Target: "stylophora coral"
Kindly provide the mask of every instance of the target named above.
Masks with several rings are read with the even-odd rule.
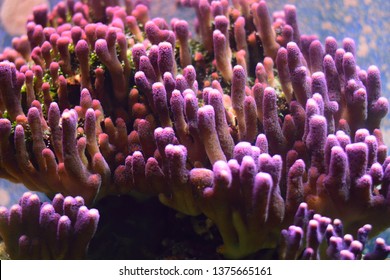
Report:
[[[355,241],[352,235],[348,234],[343,235],[343,224],[339,219],[331,220],[330,218],[319,215],[308,209],[307,203],[301,203],[294,218],[294,224],[287,229],[282,230],[282,235],[280,255],[280,259],[317,259],[350,260],[363,259],[367,260],[378,259],[384,259],[390,253],[390,246],[386,245],[382,238],[376,239],[376,243],[373,251],[363,254],[368,238],[369,233],[372,229],[371,225],[367,224],[358,229]]]
[[[148,1],[125,1],[125,8],[117,6],[120,1],[67,1],[59,3],[50,13],[44,6],[37,7],[27,24],[27,35],[13,39],[13,48],[6,49],[0,57],[0,171],[1,176],[52,196],[59,192],[65,195],[82,196],[88,206],[107,195],[137,193],[157,195],[163,204],[187,215],[204,214],[216,224],[224,243],[218,251],[230,258],[242,258],[265,248],[276,248],[282,228],[291,223],[300,204],[305,201],[310,209],[320,214],[342,219],[346,231],[355,231],[365,223],[370,223],[378,232],[389,225],[390,207],[390,160],[379,129],[381,121],[388,112],[388,100],[381,96],[380,72],[373,65],[366,71],[358,67],[355,60],[355,42],[345,38],[340,49],[334,38],[328,37],[324,45],[314,36],[300,35],[295,6],[289,5],[271,17],[265,1],[233,1],[232,8],[227,1],[188,0],[181,3],[194,8],[197,16],[196,28],[201,41],[190,39],[189,23],[173,18],[169,24],[162,18],[149,19]]]
[[[95,233],[99,219],[99,212],[95,209],[89,209],[84,205],[84,201],[82,197],[74,197],[69,196],[64,198],[61,194],[57,194],[53,199],[52,203],[41,203],[38,195],[27,192],[23,195],[18,203],[8,209],[4,207],[0,207],[0,234],[5,243],[7,252],[12,259],[76,259],[85,258],[90,240]]]

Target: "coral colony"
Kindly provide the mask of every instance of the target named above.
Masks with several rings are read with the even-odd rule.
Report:
[[[88,210],[84,203],[84,199],[78,196],[74,198],[70,196],[64,198],[62,194],[57,194],[53,199],[52,203],[41,203],[38,195],[27,192],[21,198],[19,204],[12,206],[8,211],[5,207],[0,208],[0,233],[7,247],[7,251],[12,259],[76,259],[85,258],[86,250],[91,239],[95,232],[99,218],[99,212],[95,209]]]
[[[21,182],[31,190],[45,193],[54,200],[50,203],[41,203],[35,194],[27,193],[10,209],[0,208],[0,233],[11,258],[84,258],[100,217],[97,210],[88,208],[107,195],[142,194],[158,197],[161,203],[187,215],[206,215],[218,230],[223,242],[216,250],[226,258],[244,258],[263,249],[276,249],[280,259],[385,259],[390,251],[390,247],[379,237],[372,252],[363,251],[370,231],[377,233],[390,226],[390,159],[379,127],[389,108],[388,100],[381,96],[380,72],[375,65],[362,70],[355,61],[356,45],[349,37],[338,43],[332,36],[321,43],[316,36],[300,35],[295,6],[286,4],[284,10],[270,14],[265,1],[235,0],[230,7],[228,1],[184,0],[179,4],[196,9],[196,35],[192,36],[188,22],[175,18],[168,22],[161,18],[149,19],[149,1],[67,1],[59,3],[50,13],[45,6],[36,7],[27,24],[27,34],[13,39],[13,48],[7,48],[0,56],[0,176],[14,182]]]

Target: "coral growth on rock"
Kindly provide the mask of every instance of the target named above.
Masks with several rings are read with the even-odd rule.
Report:
[[[367,222],[378,232],[390,225],[390,161],[379,127],[389,108],[388,100],[381,96],[380,72],[376,66],[362,70],[355,60],[356,45],[352,39],[346,38],[341,45],[331,36],[322,44],[314,35],[300,35],[296,9],[291,4],[271,16],[265,1],[233,1],[232,8],[227,1],[187,0],[180,3],[195,9],[198,40],[192,38],[187,21],[174,18],[168,23],[162,18],[149,19],[148,1],[124,1],[126,7],[118,7],[119,1],[68,1],[59,3],[50,13],[44,6],[37,7],[27,24],[27,35],[13,39],[13,48],[6,49],[0,56],[0,176],[26,185],[29,189],[53,196],[57,193],[84,197],[87,206],[108,195],[135,194],[158,196],[161,203],[187,215],[203,214],[214,222],[224,241],[218,252],[229,258],[242,258],[265,248],[277,248],[281,229],[291,224],[300,204],[305,201],[309,209],[326,216],[341,219],[347,232],[357,230]],[[282,234],[290,247],[296,231]],[[347,258],[348,253],[340,253],[341,258]]]

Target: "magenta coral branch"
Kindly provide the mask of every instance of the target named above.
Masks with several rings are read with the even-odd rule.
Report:
[[[223,152],[219,141],[215,125],[215,113],[213,107],[208,105],[198,109],[198,115],[199,127],[200,135],[206,150],[207,155],[209,159],[212,164],[219,160],[223,160],[226,161],[226,157]]]
[[[356,240],[349,234],[343,235],[342,225],[341,221],[337,219],[333,220],[318,214],[314,214],[308,210],[307,204],[303,203],[299,207],[296,216],[300,222],[296,221],[296,225],[292,225],[287,229],[282,230],[282,246],[280,252],[281,259],[349,259],[353,260],[360,259],[385,259],[390,252],[388,246],[381,237],[376,240],[376,245],[373,251],[368,253],[363,256],[363,251],[368,239],[368,236],[372,229],[371,225],[367,224],[358,229]],[[306,238],[306,244],[303,243]]]
[[[51,203],[42,204],[36,194],[29,193],[25,193],[21,198],[18,204],[12,206],[9,210],[4,207],[0,207],[0,234],[5,242],[7,252],[11,258],[16,259],[81,259],[85,258],[89,243],[95,233],[99,219],[99,212],[95,209],[89,209],[84,206],[84,200],[80,197],[64,197],[58,193]]]
[[[76,129],[77,113],[74,111],[70,111],[62,113],[62,120],[63,134],[62,138],[64,162],[63,167],[58,171],[63,173],[69,181],[69,185],[75,184],[75,182],[79,182],[85,186],[82,189],[82,196],[88,201],[93,201],[93,200],[98,192],[101,182],[100,176],[91,174],[87,171],[85,167],[80,158],[79,154],[77,150]],[[69,190],[71,194],[73,192],[79,193],[81,189],[76,185],[74,190]]]
[[[15,65],[11,63],[7,62],[0,62],[0,87],[1,99],[0,108],[3,113],[5,109],[9,112],[11,120],[14,121],[17,116],[24,116],[21,104],[21,98],[20,91],[21,87],[24,83],[25,77],[22,73],[16,72]]]
[[[127,77],[125,77],[123,69],[120,62],[117,57],[117,53],[115,47],[116,35],[116,31],[113,29],[109,29],[106,39],[98,39],[95,44],[95,49],[96,53],[99,57],[104,65],[109,69],[114,88],[115,88],[115,98],[119,101],[125,100],[126,95]]]
[[[226,1],[190,0],[180,2],[195,9],[197,38],[189,30],[190,23],[176,18],[169,22],[162,18],[149,18],[150,1],[125,1],[126,7],[116,6],[120,1],[69,1],[58,3],[50,13],[45,7],[37,8],[27,24],[27,35],[13,39],[13,46],[0,53],[0,176],[53,196],[58,192],[83,198],[64,198],[57,194],[53,202],[39,207],[35,195],[26,195],[20,205],[8,209],[0,208],[0,229],[12,256],[20,258],[83,258],[99,217],[95,210],[87,210],[82,204],[91,205],[106,196],[122,194],[156,196],[165,205],[188,215],[205,215],[218,230],[223,242],[218,252],[229,258],[244,258],[263,249],[277,249],[281,229],[288,228],[282,232],[280,258],[331,259],[362,259],[364,244],[371,227],[361,225],[369,222],[377,232],[389,225],[390,201],[390,163],[380,126],[389,109],[388,100],[383,95],[378,67],[360,68],[356,59],[357,44],[350,38],[344,39],[339,49],[337,40],[330,36],[322,43],[316,35],[300,35],[296,8],[291,4],[270,16],[266,1],[234,1],[231,9]],[[375,251],[366,258],[384,258],[388,252],[388,246],[378,239]],[[25,220],[25,215],[42,220],[40,234],[36,233],[32,222]],[[358,240],[340,232],[342,226],[348,231],[360,230]],[[77,240],[71,240],[74,233],[82,236]],[[23,207],[31,204],[31,215]],[[27,232],[20,232],[26,223]]]

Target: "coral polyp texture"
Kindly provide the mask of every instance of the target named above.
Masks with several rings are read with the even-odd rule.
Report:
[[[60,194],[56,195],[51,203],[41,203],[38,195],[27,192],[21,198],[19,202],[8,209],[4,207],[0,207],[0,235],[5,243],[6,249],[10,257],[14,259],[80,259],[85,258],[90,240],[95,233],[99,219],[99,212],[95,209],[89,209],[84,205],[84,201],[82,197],[65,197]]]
[[[390,162],[379,126],[389,110],[388,100],[382,96],[380,74],[376,65],[362,70],[355,59],[356,45],[350,37],[338,43],[332,36],[321,43],[315,35],[300,35],[296,8],[291,4],[271,14],[265,1],[234,1],[231,7],[228,1],[182,0],[179,5],[192,7],[196,12],[195,35],[190,31],[191,23],[175,18],[168,22],[162,18],[149,18],[149,1],[69,1],[60,2],[51,12],[44,6],[37,7],[27,23],[27,34],[16,38],[0,56],[0,176],[14,182],[21,182],[31,190],[46,193],[50,198],[59,192],[64,196],[81,196],[89,207],[108,195],[158,196],[161,203],[186,215],[205,215],[218,230],[223,242],[217,250],[227,258],[244,258],[261,250],[281,248],[280,258],[362,258],[365,237],[350,242],[339,232],[333,236],[329,227],[337,227],[342,219],[345,232],[380,232],[390,225]],[[10,229],[2,229],[2,235],[11,257],[81,257],[51,244],[56,252],[28,255],[24,250],[26,244],[36,244],[28,231],[17,240],[11,240],[13,214],[9,214]],[[297,224],[285,230],[303,208],[317,213],[310,222]],[[378,240],[376,250],[363,258],[386,258],[389,251],[383,240]],[[10,209],[25,225],[28,219],[15,214],[24,211],[23,198],[20,205]],[[86,216],[97,223],[98,215],[90,210]],[[307,249],[302,249],[303,234],[307,227]],[[322,235],[327,237],[328,249],[321,250]],[[43,205],[40,216],[44,216],[50,206]],[[39,215],[38,206],[34,204],[34,217]]]
[[[338,219],[332,220],[327,217],[319,215],[308,209],[307,203],[301,203],[294,218],[294,224],[287,229],[281,230],[282,237],[280,253],[280,259],[304,259],[308,260],[315,259],[348,260],[366,259],[364,260],[383,259],[390,253],[390,246],[387,245],[381,237],[376,239],[373,251],[363,253],[368,240],[368,236],[372,229],[371,225],[367,224],[358,229],[355,240],[351,234],[343,234],[343,223]]]

